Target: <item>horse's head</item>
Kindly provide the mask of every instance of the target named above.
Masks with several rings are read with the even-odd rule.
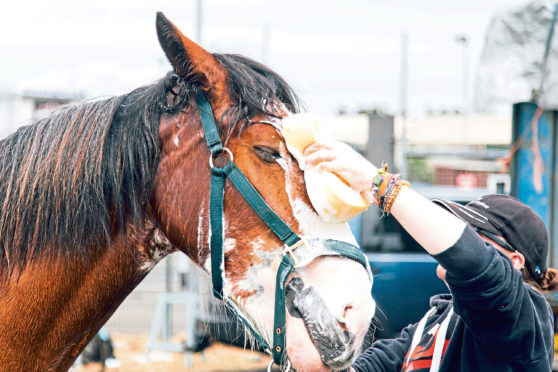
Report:
[[[171,243],[216,277],[213,282],[223,280],[223,296],[273,350],[280,353],[281,343],[273,342],[274,337],[283,337],[276,321],[286,309],[286,349],[288,357],[296,369],[316,371],[327,367],[336,369],[345,368],[357,354],[375,308],[371,295],[371,276],[366,264],[327,247],[332,241],[356,244],[346,224],[326,224],[314,211],[307,195],[302,170],[288,151],[281,133],[281,118],[297,111],[296,98],[286,83],[268,68],[246,58],[233,55],[212,55],[185,37],[161,14],[157,16],[157,29],[161,45],[177,75],[169,79],[166,112],[162,115],[159,133],[160,137],[161,158],[153,186],[151,204],[161,229]],[[296,240],[280,239],[243,196],[238,184],[247,179],[267,204],[294,234]],[[226,149],[209,152],[212,145],[205,140],[213,136],[203,127],[199,115],[214,117],[217,123],[216,138]],[[286,270],[284,265],[284,249],[291,244],[300,252],[297,260]],[[276,284],[284,289],[285,306],[276,307],[274,314]],[[212,240],[223,245],[223,261],[211,256]],[[219,178],[224,184],[223,213],[219,214],[219,185]],[[231,169],[232,159],[239,172],[222,178],[223,169]]]

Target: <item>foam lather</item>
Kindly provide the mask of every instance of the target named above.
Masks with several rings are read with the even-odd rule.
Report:
[[[325,221],[332,222],[347,222],[368,208],[370,203],[361,196],[360,192],[354,189],[344,180],[339,175],[312,167],[305,169],[304,150],[311,144],[317,141],[325,143],[335,141],[326,124],[317,117],[311,114],[304,113],[291,115],[282,120],[282,133],[289,151],[295,158],[304,172],[305,181],[308,195],[314,208]],[[342,151],[354,151],[347,145]]]

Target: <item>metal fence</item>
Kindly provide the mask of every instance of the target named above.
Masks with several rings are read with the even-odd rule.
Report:
[[[202,306],[212,301],[209,286],[209,275],[190,262],[188,258],[181,252],[170,255],[160,262],[123,302],[106,324],[107,329],[112,333],[137,334],[149,334],[154,317],[159,294],[167,292],[179,292],[186,289],[197,293],[200,297],[200,302]],[[169,309],[169,321],[171,332],[175,333],[184,330],[187,314],[185,310],[186,306],[182,304],[173,304]]]

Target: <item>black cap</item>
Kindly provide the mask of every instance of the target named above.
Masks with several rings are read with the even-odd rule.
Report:
[[[546,264],[548,251],[548,237],[546,227],[541,217],[534,212],[531,208],[512,196],[500,194],[489,194],[464,206],[454,202],[437,199],[433,199],[432,201],[448,210],[461,219],[468,223],[481,233],[490,238],[494,235],[503,237],[513,249],[523,254],[526,261],[525,265],[535,280],[540,281],[546,274],[547,268]]]

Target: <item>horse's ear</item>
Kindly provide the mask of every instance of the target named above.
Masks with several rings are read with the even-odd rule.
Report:
[[[193,74],[206,88],[222,86],[226,78],[226,72],[222,65],[217,61],[213,55],[183,35],[179,29],[172,23],[168,20],[162,12],[157,12],[156,23],[157,33],[160,44],[172,66],[177,74],[182,77]]]

